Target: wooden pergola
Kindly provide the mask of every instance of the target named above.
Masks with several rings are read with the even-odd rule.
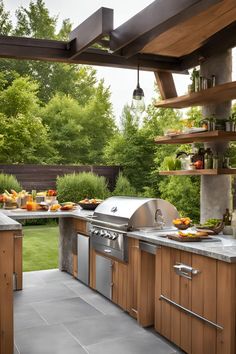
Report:
[[[142,11],[117,28],[113,29],[113,10],[102,7],[88,18],[70,33],[69,42],[61,41],[5,36],[0,36],[0,57],[31,60],[39,60],[77,64],[87,64],[136,69],[139,63],[141,70],[186,73],[186,70],[214,55],[236,46],[236,5],[235,0],[156,0]]]

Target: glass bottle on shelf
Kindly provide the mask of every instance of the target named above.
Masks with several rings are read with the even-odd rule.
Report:
[[[204,155],[204,168],[207,169],[212,169],[213,167],[213,154],[211,149],[209,148],[207,148]]]
[[[214,155],[213,158],[213,169],[218,169],[219,167],[219,158],[218,154],[216,155]]]

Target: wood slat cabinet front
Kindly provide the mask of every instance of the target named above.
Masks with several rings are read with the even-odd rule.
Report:
[[[156,259],[155,328],[161,334],[181,348],[187,353],[196,354],[235,354],[235,266],[207,257],[165,247],[163,247],[157,252]],[[180,270],[179,265],[188,266]],[[201,317],[207,321],[200,319]],[[219,325],[218,329],[215,325]]]
[[[13,232],[8,232],[2,231],[0,234],[0,354],[9,354],[13,353],[13,279],[14,257],[14,236]]]
[[[133,238],[129,238],[128,241],[128,245],[129,249],[128,254],[128,266],[129,264],[128,273],[128,285],[127,289],[128,295],[128,311],[131,316],[137,319],[138,311],[138,278],[140,267],[140,259],[139,240]]]
[[[113,261],[112,265],[113,270],[112,275],[112,301],[119,306],[125,311],[129,310],[128,309],[128,291],[127,293],[128,285],[128,265],[117,261]]]

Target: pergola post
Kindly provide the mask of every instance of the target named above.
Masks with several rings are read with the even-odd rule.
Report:
[[[201,176],[201,223],[210,218],[221,218],[227,208],[230,208],[231,202],[231,177],[227,175],[221,175],[217,176]],[[200,70],[202,76],[207,77],[216,76],[216,83],[219,84],[232,81],[232,51],[228,49],[228,51],[218,56],[212,57],[202,64]],[[229,117],[231,109],[231,100],[220,104],[211,104],[203,106],[202,111],[203,117],[208,117],[214,115],[218,119],[226,120]],[[228,143],[206,143],[204,147],[210,147],[214,153],[223,153],[228,147]]]

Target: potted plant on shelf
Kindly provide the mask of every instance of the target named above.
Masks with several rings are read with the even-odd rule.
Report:
[[[233,112],[225,123],[225,130],[229,132],[235,132],[236,128],[235,130],[236,126],[236,112]]]

